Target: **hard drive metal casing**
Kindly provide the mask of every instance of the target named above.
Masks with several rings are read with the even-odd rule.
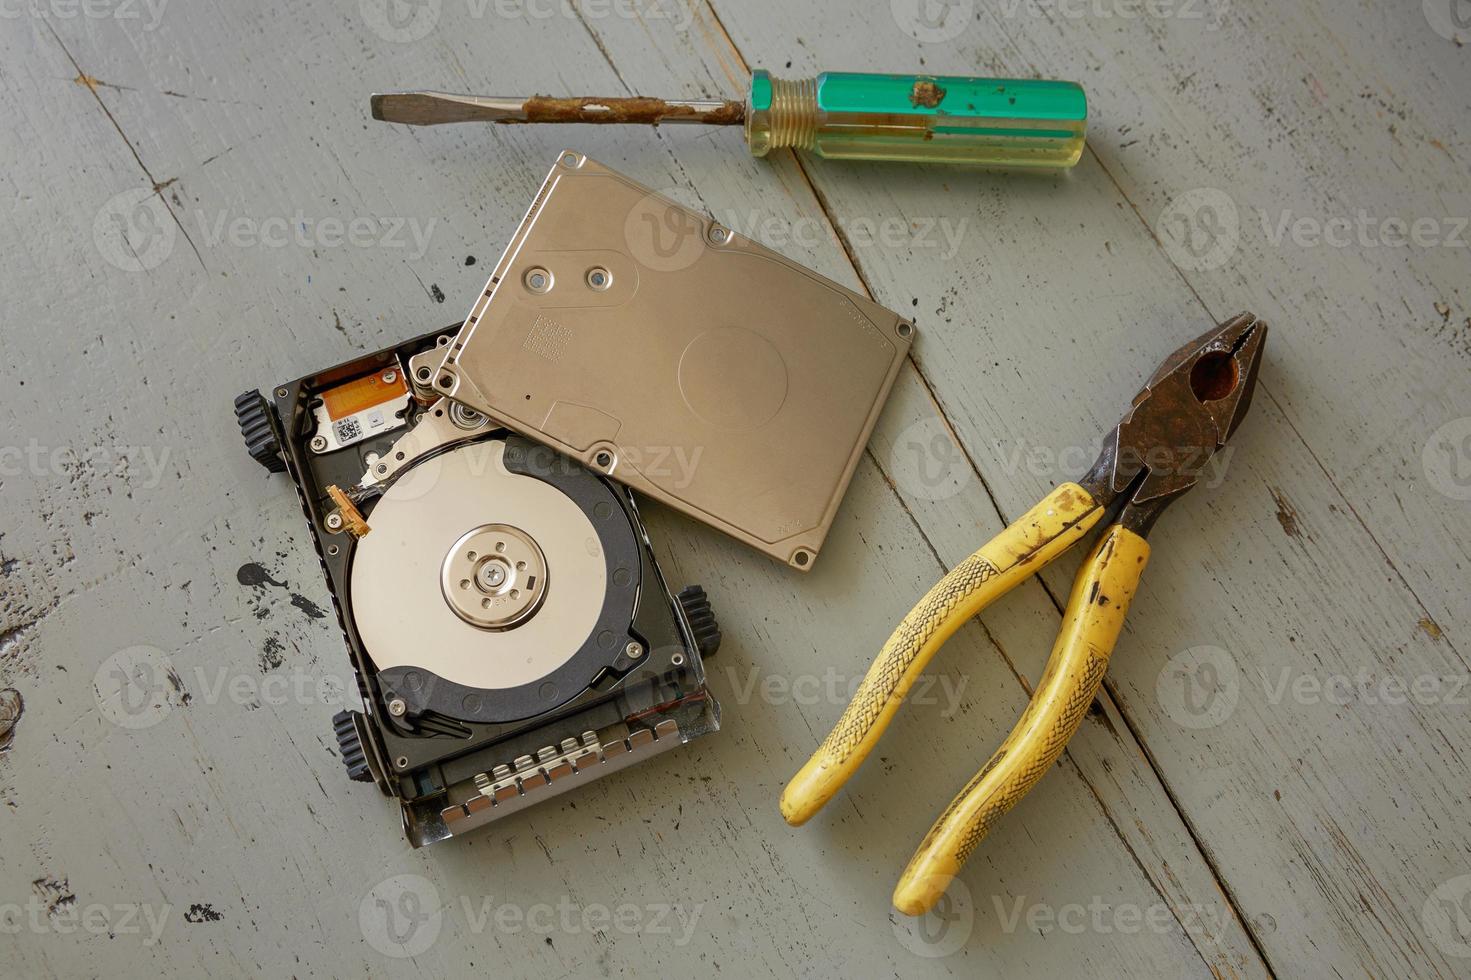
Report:
[[[433,378],[437,389],[519,431],[803,571],[812,566],[916,330],[912,322],[575,152],[562,152]]]
[[[492,720],[452,708],[436,710],[433,684],[413,693],[404,687],[403,670],[380,670],[359,630],[351,598],[351,581],[357,548],[353,537],[335,524],[328,486],[352,487],[376,459],[387,459],[408,426],[342,448],[315,443],[322,428],[312,409],[324,393],[365,375],[403,372],[410,361],[448,343],[456,325],[281,385],[265,396],[252,391],[236,399],[236,415],[251,456],[272,472],[285,472],[295,484],[349,652],[362,710],[341,710],[333,721],[339,753],[351,779],[372,782],[400,803],[405,834],[415,847],[456,836],[719,729],[719,705],[706,687],[702,657],[719,645],[718,628],[698,587],[672,594],[659,568],[629,490],[609,482],[611,517],[624,516],[632,529],[634,578],[638,599],[628,630],[644,648],[632,670],[620,664],[595,676],[585,689],[524,717],[517,711]],[[546,465],[553,476],[575,476],[582,467],[493,427],[483,438],[514,440],[527,464]],[[375,512],[371,491],[361,502],[370,526]]]

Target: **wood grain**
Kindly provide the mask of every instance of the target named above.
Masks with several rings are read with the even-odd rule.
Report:
[[[1429,219],[1443,240],[1471,209],[1466,189],[1471,56],[1410,4],[1200,4],[1205,16],[1112,16],[1131,4],[955,3],[966,18],[948,40],[916,41],[903,5],[657,4],[568,6],[447,0],[386,10],[378,0],[332,7],[270,3],[109,7],[110,16],[25,12],[0,30],[5,269],[4,525],[0,540],[0,686],[24,697],[0,762],[1,972],[17,975],[149,974],[404,975],[508,968],[517,975],[1428,975],[1464,972],[1468,851],[1463,577],[1470,539],[1454,441],[1471,412],[1466,251],[1451,244],[1366,245],[1356,217]],[[290,487],[244,457],[227,404],[233,396],[449,322],[467,308],[558,149],[572,145],[918,320],[921,334],[817,566],[801,578],[678,515],[649,506],[650,531],[672,581],[706,586],[727,636],[710,676],[725,705],[726,731],[458,842],[408,851],[388,800],[343,778],[329,726],[347,661]],[[916,596],[1060,479],[1073,478],[1158,358],[1214,320],[1248,307],[1274,324],[1262,389],[1222,474],[1166,516],[1099,702],[1051,776],[1001,824],[965,869],[950,925],[924,937],[887,907],[893,880],[936,813],[1006,733],[1041,668],[1074,565],[1066,560],[962,630],[935,661],[927,698],[905,707],[869,764],[818,820],[793,831],[775,809],[781,786],[841,713],[848,690]],[[839,68],[1061,76],[1083,81],[1093,102],[1092,150],[1072,175],[1043,177],[748,158],[737,130],[388,126],[367,120],[367,93],[410,86],[495,94],[718,96],[738,93],[753,65],[791,76]],[[386,958],[370,940],[373,899],[397,875],[415,875],[438,914],[435,940],[411,959]],[[168,666],[150,727],[116,725],[93,686],[121,661]],[[1240,229],[1214,268],[1175,237],[1225,195]],[[1345,216],[1350,245],[1311,244],[1311,232]],[[117,218],[154,229],[122,249]],[[1403,704],[1384,698],[1384,682],[1423,686]]]

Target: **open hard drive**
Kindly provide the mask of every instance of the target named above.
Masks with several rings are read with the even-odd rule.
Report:
[[[541,444],[498,426],[486,416],[414,382],[416,367],[441,360],[457,325],[275,388],[270,399],[253,390],[235,400],[236,415],[252,458],[294,481],[320,557],[358,681],[364,709],[339,712],[333,723],[349,777],[373,782],[400,802],[406,834],[415,847],[457,835],[719,728],[719,706],[705,687],[703,660],[717,649],[721,635],[704,594],[697,586],[672,594],[657,565],[630,491]]]

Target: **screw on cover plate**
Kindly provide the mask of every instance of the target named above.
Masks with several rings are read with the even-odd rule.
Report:
[[[327,447],[328,443],[326,437],[322,435],[317,435],[312,438],[310,442],[311,449],[316,452],[323,452]]]

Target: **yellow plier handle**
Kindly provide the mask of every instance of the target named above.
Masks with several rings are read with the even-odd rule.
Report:
[[[1100,520],[1104,510],[1087,491],[1075,483],[1065,483],[940,580],[902,620],[882,649],[833,731],[786,787],[780,803],[783,816],[791,825],[801,825],[828,802],[864,761],[938,648],[965,622],[1070,547]]]
[[[935,903],[957,870],[1000,815],[1011,808],[1058,757],[1095,695],[1148,552],[1148,544],[1134,532],[1114,525],[1080,574],[1057,645],[1027,710],[1000,750],[943,813],[909,865],[895,893],[895,906],[910,914],[920,914]],[[1101,519],[1105,509],[1087,490],[1075,483],[1065,483],[940,580],[895,629],[832,732],[787,786],[780,799],[783,816],[792,825],[801,825],[830,800],[866,758],[934,654],[962,624],[1073,545]],[[1079,595],[1093,595],[1093,601],[1078,602]]]
[[[894,907],[909,915],[922,915],[936,903],[960,868],[998,820],[1024,797],[1061,755],[1094,700],[1149,555],[1148,541],[1130,529],[1116,523],[1108,528],[1077,576],[1059,636],[1026,710],[1000,747],[940,815],[902,874],[893,896]]]

